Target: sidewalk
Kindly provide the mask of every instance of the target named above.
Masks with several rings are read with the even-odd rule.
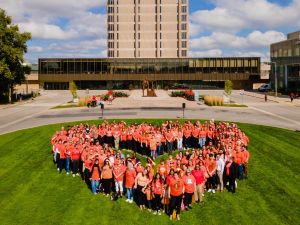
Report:
[[[292,102],[291,102],[289,97],[287,96],[279,96],[281,97],[272,96],[268,95],[267,97],[268,101],[272,101],[274,102],[286,104],[298,107],[300,107],[300,98],[292,100],[294,101]],[[264,99],[265,97],[265,93],[259,93],[244,91],[246,92],[244,92],[246,96],[249,96],[257,98]]]

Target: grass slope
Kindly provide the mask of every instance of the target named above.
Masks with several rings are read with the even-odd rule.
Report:
[[[147,212],[141,212],[136,206],[125,203],[124,199],[112,203],[108,198],[101,196],[93,196],[79,177],[73,178],[64,174],[58,174],[52,162],[50,139],[53,133],[60,128],[61,124],[55,124],[16,132],[0,136],[0,163],[1,167],[0,174],[1,179],[0,186],[0,224],[113,224],[205,224],[300,224],[300,190],[299,168],[300,156],[299,152],[300,146],[300,134],[292,131],[255,125],[239,124],[249,137],[251,142],[249,148],[251,156],[249,168],[249,179],[238,183],[237,194],[226,193],[211,195],[206,193],[205,202],[202,206],[195,205],[191,211],[181,214],[181,221],[170,222],[167,216],[155,216]],[[147,120],[153,123],[160,123],[160,120]],[[143,120],[133,120],[139,122]],[[132,120],[128,120],[129,124]]]

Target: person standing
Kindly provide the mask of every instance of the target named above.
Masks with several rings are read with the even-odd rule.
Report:
[[[161,215],[160,208],[161,210],[161,204],[162,196],[163,192],[164,184],[163,180],[160,174],[161,173],[156,173],[156,174],[152,182],[152,190],[154,195],[153,204],[153,210],[154,210],[153,214],[156,215]]]
[[[209,159],[207,163],[208,165],[207,164],[207,169],[208,177],[209,175],[207,182],[208,180],[208,189],[209,187],[208,192],[210,192],[215,193],[216,181],[216,162],[212,153],[211,155],[210,153],[209,158]]]
[[[135,181],[135,189],[137,189],[137,200],[138,206],[139,206],[141,210],[145,209],[146,201],[147,200],[146,197],[145,190],[148,185],[150,181],[148,176],[148,172],[147,170],[143,170],[143,171],[137,174]]]
[[[176,210],[176,214],[177,220],[180,220],[180,216],[181,206],[183,194],[185,192],[183,180],[179,177],[179,173],[177,170],[174,174],[174,176],[169,182],[169,192],[168,190],[170,201],[170,213],[169,211],[170,220],[172,220],[172,215],[174,210]]]
[[[223,192],[224,185],[223,181],[223,177],[224,171],[225,163],[223,159],[220,155],[217,155],[216,159],[217,161],[216,160],[217,168],[217,174],[219,183],[218,186],[220,191]]]
[[[104,193],[107,196],[109,196],[111,192],[112,186],[112,181],[113,175],[112,168],[108,159],[106,159],[104,165],[102,169],[101,177],[101,181],[103,185]]]
[[[131,160],[128,160],[127,164],[127,168],[125,174],[125,186],[127,195],[127,199],[126,202],[133,203],[133,189],[135,182],[136,172],[133,166],[133,164]]]
[[[194,177],[191,173],[191,170],[187,168],[186,175],[183,176],[184,188],[185,192],[184,193],[184,202],[185,210],[192,209],[191,205],[192,203],[192,196],[193,196],[196,189],[196,181]]]
[[[234,161],[234,157],[231,157],[225,167],[226,171],[226,179],[229,183],[228,191],[232,191],[230,192],[234,193],[236,192],[236,185],[237,169],[237,165]]]
[[[205,173],[204,171],[200,169],[200,165],[198,164],[196,164],[195,168],[192,172],[192,174],[194,177],[196,181],[196,188],[194,193],[195,197],[195,200],[197,203],[201,203],[203,198],[204,189],[205,179]]]
[[[90,177],[91,183],[91,189],[93,194],[96,195],[97,193],[97,189],[99,185],[100,177],[101,172],[98,159],[96,159],[92,167],[91,172],[91,179]]]
[[[80,156],[81,154],[78,146],[76,145],[72,152],[71,152],[72,168],[73,177],[75,177],[75,175],[79,176],[79,164]]]
[[[121,165],[120,159],[116,159],[116,163],[114,167],[113,168],[113,176],[114,174],[115,185],[116,193],[122,197],[123,193],[123,182],[125,170],[125,167],[122,163]]]

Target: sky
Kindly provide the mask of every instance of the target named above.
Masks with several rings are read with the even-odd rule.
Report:
[[[258,56],[264,61],[269,61],[270,54],[269,49],[270,44],[286,39],[286,34],[300,29],[300,0],[189,0],[190,24],[190,44],[189,57]],[[28,43],[28,51],[25,57],[28,62],[36,63],[38,58],[49,57],[106,57],[106,0],[0,0],[0,8],[6,10],[7,14],[12,17],[13,23],[18,24],[21,31],[31,32],[33,38]]]

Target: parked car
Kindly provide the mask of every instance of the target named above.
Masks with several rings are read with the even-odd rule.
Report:
[[[263,92],[267,92],[271,90],[271,84],[265,84],[261,85],[258,89],[258,91]]]

